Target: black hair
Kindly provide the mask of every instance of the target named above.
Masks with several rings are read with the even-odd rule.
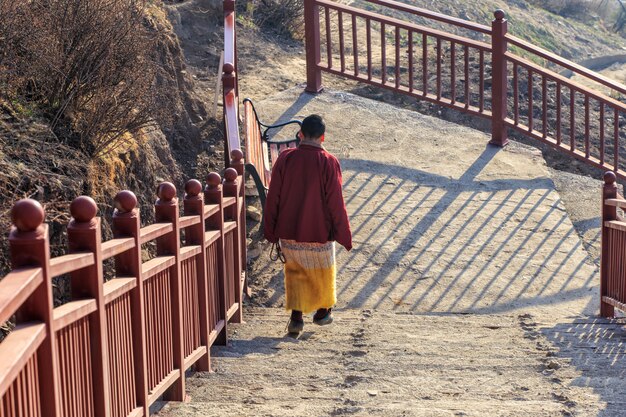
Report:
[[[317,139],[321,137],[325,132],[325,124],[321,116],[314,114],[308,116],[303,120],[301,128],[304,137],[310,139]]]

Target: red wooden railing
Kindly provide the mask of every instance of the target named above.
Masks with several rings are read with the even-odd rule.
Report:
[[[184,372],[195,364],[198,370],[210,370],[209,347],[216,342],[225,343],[227,321],[241,321],[242,279],[241,251],[245,241],[241,239],[244,228],[243,166],[241,150],[234,150],[230,168],[226,170],[224,180],[216,173],[209,174],[204,194],[200,182],[192,180],[185,185],[184,215],[180,216],[176,189],[170,182],[159,185],[154,224],[141,227],[136,197],[128,190],[116,195],[112,240],[102,242],[96,203],[88,197],[78,197],[70,206],[72,219],[68,226],[68,254],[50,259],[47,228],[42,207],[35,200],[20,200],[12,210],[14,225],[10,238],[13,271],[0,282],[0,321],[5,322],[15,313],[17,326],[0,345],[0,416],[148,416],[148,407],[164,394],[169,399],[180,401],[184,399]],[[56,308],[52,306],[52,278],[70,274],[71,300]],[[116,277],[103,282],[103,261],[113,258]],[[155,256],[143,261],[142,250],[153,241],[156,245]]]
[[[218,173],[208,174],[206,189],[196,180],[187,181],[181,216],[176,187],[167,181],[158,187],[154,222],[142,228],[135,195],[130,190],[117,193],[112,224],[114,239],[102,243],[100,220],[95,202],[89,197],[79,197],[69,206],[72,217],[67,229],[68,250],[66,255],[50,258],[48,231],[42,206],[34,200],[21,200],[14,205],[12,215],[14,226],[9,237],[13,270],[0,281],[0,324],[13,319],[17,326],[0,344],[0,417],[68,416],[149,416],[149,407],[160,397],[181,402],[185,392],[185,371],[192,367],[206,371],[210,370],[210,347],[215,343],[225,344],[227,322],[241,322],[246,259],[245,200],[243,182],[244,164],[239,139],[234,2],[226,0],[224,4],[226,62],[223,76],[225,136],[226,169],[223,180]],[[53,278],[69,275],[72,300],[54,308],[52,300]],[[114,264],[114,278],[104,282],[103,264],[110,258]],[[146,261],[146,249],[153,248],[154,256]]]
[[[307,70],[307,91],[317,92],[322,89],[322,71],[378,86],[465,112],[490,119],[492,124],[492,143],[503,146],[508,142],[508,130],[513,129],[523,135],[540,141],[593,166],[612,171],[620,178],[626,179],[626,164],[620,156],[626,151],[621,119],[626,111],[626,104],[602,92],[585,86],[559,74],[559,69],[568,69],[583,79],[615,94],[626,94],[625,86],[509,34],[504,12],[498,10],[490,27],[443,15],[391,0],[368,0],[382,9],[377,13],[327,0],[305,0],[305,23]],[[388,10],[410,14],[449,25],[451,31],[470,32],[468,37],[429,28],[382,14]],[[487,42],[476,40],[487,38]]]
[[[224,0],[223,4],[224,14],[224,62],[222,79],[223,93],[224,143],[225,166],[231,166],[228,156],[235,152],[241,161],[241,170],[238,166],[238,171],[243,172],[243,154],[241,150],[240,127],[242,123],[239,111],[239,97],[237,53],[235,0]],[[245,186],[240,191],[242,199],[225,211],[226,219],[231,222],[237,220],[243,227],[238,228],[236,232],[232,229],[225,237],[228,247],[233,246],[233,252],[226,255],[233,257],[233,262],[227,262],[225,267],[230,268],[228,272],[241,277],[241,281],[234,283],[234,287],[228,287],[228,293],[231,301],[240,304],[242,291],[248,293],[247,281],[245,271],[247,263],[246,231],[245,226],[246,214],[243,208],[245,201]],[[236,323],[241,321],[241,310],[237,310]],[[237,245],[237,241],[244,243]],[[235,191],[229,188],[229,192]]]
[[[613,317],[615,308],[626,313],[626,221],[618,211],[626,210],[626,200],[617,192],[616,177],[614,173],[610,171],[604,174],[604,181],[602,207],[602,223],[601,228],[602,234],[601,247],[601,276],[600,295],[601,307],[600,312],[603,317]]]

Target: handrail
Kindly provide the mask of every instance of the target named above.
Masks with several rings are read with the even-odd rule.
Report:
[[[234,87],[224,94],[224,109],[225,133],[225,138],[227,147],[225,154],[228,155],[235,150],[240,150],[240,143],[237,101]]]
[[[556,72],[545,68],[526,59],[520,57],[508,51],[505,55],[509,61],[518,63],[519,65],[527,67],[533,70],[535,74],[544,74],[556,81],[559,81],[561,84],[566,85],[597,100],[602,101],[615,107],[626,111],[626,103],[623,103],[611,97],[580,84]]]
[[[619,177],[626,180],[626,140],[622,126],[626,111],[626,104],[611,95],[565,77],[550,68],[560,66],[614,91],[626,96],[626,86],[509,34],[507,21],[504,11],[496,9],[490,29],[392,0],[365,0],[372,3],[436,21],[473,30],[490,35],[490,44],[453,34],[449,31],[433,29],[383,14],[328,0],[304,0],[307,74],[306,91],[315,93],[322,90],[322,71],[380,87],[491,120],[491,144],[503,147],[509,142],[508,135],[512,131],[547,144],[558,151],[582,160],[590,166],[611,170]],[[517,54],[509,47],[518,47],[532,56]],[[547,61],[544,65],[534,64],[534,57]],[[352,39],[352,45],[346,45],[346,38]],[[346,18],[352,25],[343,25]]]
[[[235,12],[231,11],[225,10],[224,27],[224,63],[230,63],[234,65],[236,57],[235,56]]]
[[[526,51],[576,73],[584,76],[603,85],[626,95],[626,85],[610,79],[600,74],[555,54],[512,35],[506,33],[505,38],[509,43]]]
[[[0,323],[6,322],[23,303],[43,281],[43,276],[41,268],[27,268],[23,269],[17,269],[10,272],[0,282]]]
[[[3,360],[0,363],[0,393],[4,392],[24,367],[28,361],[32,359],[45,337],[46,332],[46,328],[45,324],[37,322],[28,322],[17,326],[14,330],[0,345],[0,356]],[[29,382],[34,382],[31,377]]]
[[[474,48],[481,49],[488,52],[491,48],[489,44],[462,36],[427,27],[395,18],[378,14],[351,6],[339,4],[329,0],[314,0],[316,4],[335,10],[340,10],[345,13],[395,26],[404,29],[420,33],[424,33],[430,36],[436,37],[459,44],[467,45]]]
[[[239,130],[239,110],[237,62],[234,0],[226,0],[224,3],[224,62],[222,79],[223,89],[223,105],[225,132],[224,142],[225,148],[224,154],[226,166],[230,166],[230,162],[229,158],[232,152],[236,150],[241,150]]]
[[[391,0],[365,0],[369,3],[376,4],[400,11],[409,13],[434,20],[453,25],[485,34],[491,35],[491,29],[490,27],[466,20],[449,16],[414,6]]]
[[[610,198],[605,200],[605,204],[609,206],[611,206],[618,207],[623,209],[626,208],[626,200],[625,200],[621,198]]]

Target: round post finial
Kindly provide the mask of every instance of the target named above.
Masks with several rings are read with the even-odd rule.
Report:
[[[227,181],[231,182],[236,180],[238,176],[238,175],[237,171],[233,168],[227,168],[225,171],[224,176],[226,180]]]
[[[44,209],[38,201],[31,199],[23,199],[16,202],[11,209],[11,215],[12,221],[16,228],[21,232],[32,232],[38,229],[43,223],[45,216]]]
[[[80,196],[74,199],[70,205],[70,209],[71,215],[74,220],[79,223],[88,223],[92,221],[97,214],[98,208],[96,203],[91,197],[85,196]]]
[[[230,75],[234,72],[234,68],[235,70],[234,64],[233,64],[229,62],[223,64],[223,72]]]
[[[190,179],[185,185],[185,192],[188,197],[197,197],[200,193],[202,190],[202,185],[199,181],[195,179]]]
[[[176,197],[177,191],[175,185],[170,182],[163,182],[158,186],[157,190],[157,194],[160,201],[165,202],[170,202]]]
[[[221,184],[222,180],[221,176],[217,173],[216,172],[212,172],[208,174],[206,181],[208,188],[213,188],[217,187]]]
[[[503,20],[505,17],[505,13],[502,9],[498,9],[494,11],[494,16],[496,20]]]
[[[235,149],[231,151],[231,160],[234,162],[238,162],[242,160],[244,156],[242,151],[239,149]]]
[[[604,183],[607,185],[611,185],[615,183],[616,181],[616,176],[614,172],[612,171],[608,171],[603,175]]]
[[[130,212],[136,208],[137,204],[137,198],[135,194],[131,191],[127,190],[123,190],[118,193],[114,198],[114,204],[116,209],[121,213],[126,213]]]

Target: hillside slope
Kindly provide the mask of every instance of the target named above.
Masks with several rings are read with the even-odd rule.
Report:
[[[77,196],[83,194],[92,196],[98,204],[104,221],[103,236],[110,238],[108,223],[113,212],[113,197],[119,190],[129,189],[137,193],[143,218],[151,220],[156,186],[163,181],[172,181],[181,191],[185,180],[196,175],[197,160],[210,143],[220,142],[219,123],[207,114],[205,97],[197,92],[202,90],[196,85],[196,81],[187,71],[186,60],[177,35],[163,7],[154,5],[147,9],[144,23],[154,34],[156,41],[154,53],[162,72],[159,82],[166,83],[167,119],[160,119],[132,139],[127,146],[98,157],[91,157],[77,147],[70,132],[55,132],[50,123],[50,118],[35,105],[21,99],[7,98],[4,90],[0,97],[0,228],[8,232],[10,225],[10,211],[14,202],[21,198],[35,198],[44,205],[51,232],[51,247],[53,256],[64,251],[66,245],[64,232],[69,218],[69,204]],[[0,239],[0,278],[9,270],[7,232]]]

